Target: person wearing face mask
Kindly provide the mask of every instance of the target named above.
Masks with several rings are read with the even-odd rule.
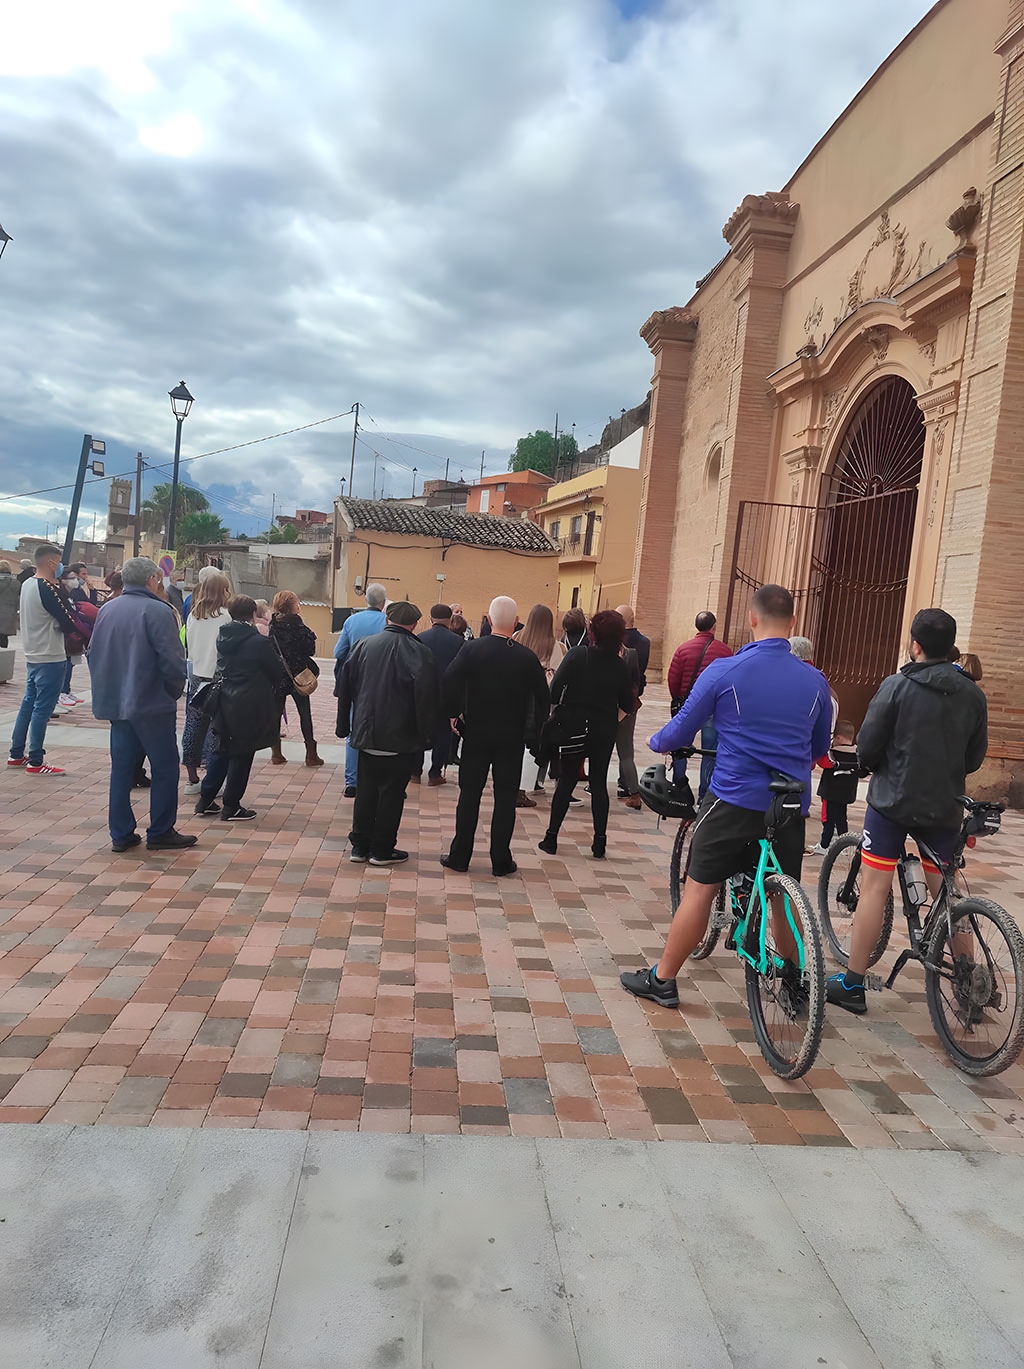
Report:
[[[74,563],[63,570],[60,576],[59,583],[73,616],[79,620],[81,642],[88,643],[98,606],[97,592],[90,583],[85,563]],[[71,651],[67,658],[61,692],[58,697],[58,704],[64,707],[71,708],[84,701],[71,690],[73,668],[82,661],[82,653]]]

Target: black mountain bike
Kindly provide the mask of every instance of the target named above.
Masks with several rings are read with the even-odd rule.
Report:
[[[890,989],[909,959],[917,961],[925,970],[927,1003],[935,1031],[954,1064],[969,1075],[982,1076],[1000,1073],[1016,1060],[1024,1044],[1024,936],[1014,919],[1002,907],[987,899],[964,894],[964,851],[980,836],[998,833],[1003,804],[977,803],[963,795],[965,815],[954,859],[946,866],[924,843],[918,842],[921,851],[941,872],[943,884],[922,921],[923,904],[917,900],[907,873],[907,852],[902,853],[896,868],[911,946],[901,951],[884,985]],[[843,966],[848,965],[849,939],[860,890],[861,836],[850,832],[834,841],[823,861],[818,885],[818,906],[821,923],[834,958]],[[891,892],[885,906],[882,930],[869,962],[873,966],[886,950],[893,926],[894,902]],[[884,987],[877,975],[866,977],[866,986],[874,990]]]

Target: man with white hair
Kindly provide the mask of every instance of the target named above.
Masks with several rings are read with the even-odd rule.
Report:
[[[441,685],[447,716],[460,719],[464,741],[459,772],[460,795],[456,816],[456,831],[447,856],[440,857],[443,867],[461,873],[469,871],[481,799],[489,771],[493,778],[494,804],[490,833],[491,873],[500,877],[517,871],[510,845],[514,827],[528,718],[532,711],[536,729],[547,719],[551,699],[544,669],[535,653],[511,639],[518,620],[516,601],[502,595],[491,602],[488,615],[492,631],[486,636],[466,643],[446,671]]]
[[[185,655],[175,611],[157,592],[162,580],[158,566],[148,557],[132,557],[122,567],[123,592],[103,605],[97,616],[88,651],[94,717],[110,722],[110,755],[109,825],[113,852],[125,852],[141,843],[131,803],[131,787],[144,755],[151,765],[150,816],[146,848],[150,850],[179,850],[195,845],[197,837],[176,832],[179,762],[176,732],[177,702],[186,687]]]
[[[383,585],[371,582],[366,591],[367,608],[351,613],[345,621],[334,649],[335,665],[335,695],[340,697],[340,685],[343,668],[350,652],[357,643],[364,638],[385,631],[387,620],[384,610],[387,603],[387,592]],[[349,736],[346,742],[345,779],[344,797],[355,798],[357,789],[359,753]]]

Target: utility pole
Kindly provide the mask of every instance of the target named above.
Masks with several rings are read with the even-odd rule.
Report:
[[[445,473],[445,482],[447,485],[449,478],[449,468],[450,458],[446,458]]]
[[[354,488],[354,468],[357,436],[359,428],[359,413],[360,405],[357,400],[354,405],[354,419],[352,441],[349,483],[349,493],[351,498]]]
[[[135,494],[135,506],[133,526],[133,556],[137,557],[140,553],[141,523],[141,498],[143,463],[141,450],[137,454],[137,464]]]
[[[552,471],[552,475],[556,476],[558,465],[558,428],[559,416],[556,411],[554,429],[554,462]]]
[[[485,449],[481,453],[480,480],[482,480],[484,476],[484,471]]]
[[[380,454],[374,453],[373,478],[372,499],[376,500],[376,479],[377,465]]]
[[[412,474],[412,497],[415,498],[416,494],[416,477],[418,468],[414,466]]]
[[[95,512],[94,512],[91,535],[90,542],[95,545],[96,520],[97,516]]]
[[[268,527],[268,544],[270,540],[270,533],[274,525],[274,521],[276,510],[276,494],[272,492],[272,512],[270,524]]]

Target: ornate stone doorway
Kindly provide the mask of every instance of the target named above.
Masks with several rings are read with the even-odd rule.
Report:
[[[794,587],[798,617],[797,630],[813,641],[816,662],[829,678],[843,713],[858,725],[879,682],[897,667],[925,439],[924,421],[912,386],[900,376],[887,376],[866,392],[848,420],[829,473],[822,478],[819,505],[799,506],[746,501],[740,505],[726,624],[726,638],[736,647],[746,640],[746,614],[751,590],[771,579]]]

